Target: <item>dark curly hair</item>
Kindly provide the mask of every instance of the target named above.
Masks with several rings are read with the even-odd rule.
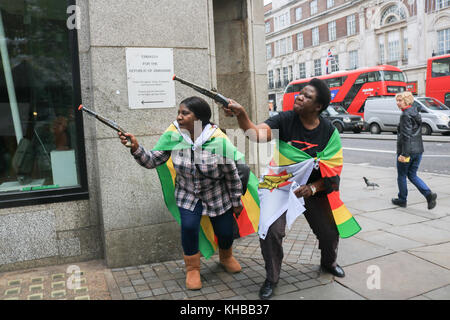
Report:
[[[317,78],[314,78],[309,81],[307,85],[313,86],[316,89],[317,93],[316,100],[321,106],[320,112],[321,112],[327,108],[331,100],[331,93],[329,88],[325,81],[321,80]]]

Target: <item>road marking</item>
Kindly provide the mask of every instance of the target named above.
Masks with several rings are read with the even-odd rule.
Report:
[[[450,157],[450,155],[431,155],[430,155],[425,154],[421,156],[425,157]]]
[[[372,149],[356,148],[352,148],[344,147],[343,150],[358,151],[364,152],[368,152],[385,153],[396,154],[396,151],[388,150],[380,150]],[[433,155],[423,154],[422,157],[446,157],[450,158],[450,155]]]
[[[342,149],[345,150],[358,151],[369,152],[386,153],[391,153],[395,154],[396,153],[395,151],[387,150],[382,150],[370,149],[354,148],[350,148],[346,147]]]

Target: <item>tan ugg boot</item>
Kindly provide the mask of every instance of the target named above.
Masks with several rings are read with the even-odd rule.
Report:
[[[240,272],[242,268],[241,267],[238,261],[233,257],[232,253],[232,249],[231,247],[228,249],[220,249],[219,247],[219,259],[221,264],[223,265],[227,272],[231,273],[235,273]]]
[[[190,290],[197,290],[202,288],[202,285],[200,275],[200,252],[197,253],[197,254],[189,256],[184,255],[184,259],[186,267],[186,288]]]

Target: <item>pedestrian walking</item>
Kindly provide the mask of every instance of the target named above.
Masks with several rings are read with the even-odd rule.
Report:
[[[426,199],[428,204],[428,209],[433,209],[436,205],[437,194],[431,191],[422,179],[417,176],[417,172],[421,161],[424,150],[421,131],[422,123],[419,107],[413,106],[414,98],[411,92],[405,91],[396,95],[397,106],[402,112],[397,130],[397,171],[398,197],[391,200],[393,204],[402,207],[406,207],[408,191],[407,186],[407,178],[410,180]]]
[[[126,137],[131,138],[131,153],[139,164],[149,169],[157,168],[163,188],[166,204],[173,215],[181,225],[181,239],[186,269],[186,289],[196,290],[202,288],[202,284],[200,276],[200,251],[205,250],[215,245],[214,241],[217,237],[220,262],[228,272],[233,273],[241,271],[241,266],[232,253],[235,223],[233,213],[237,215],[244,209],[241,203],[242,186],[235,161],[228,161],[220,152],[223,144],[218,135],[224,135],[217,126],[210,122],[211,110],[207,102],[200,97],[189,97],[180,103],[176,119],[161,137],[153,151],[146,151],[138,142],[135,136],[131,133],[119,134],[121,141],[125,146],[127,141]],[[204,227],[210,221],[211,227]],[[216,141],[220,148],[215,148]],[[207,229],[211,229],[209,236]],[[205,217],[210,218],[204,222]],[[206,239],[210,237],[211,243]],[[199,240],[203,239],[206,244]]]
[[[291,225],[303,209],[307,221],[318,239],[321,252],[321,265],[322,269],[338,277],[345,277],[344,271],[337,263],[337,255],[339,236],[348,237],[358,232],[360,227],[339,198],[339,176],[343,165],[342,150],[339,134],[330,121],[321,117],[320,113],[328,107],[331,97],[330,90],[324,81],[314,78],[306,85],[295,99],[293,110],[280,113],[257,125],[250,120],[244,108],[239,104],[232,100],[225,112],[228,116],[235,115],[239,125],[252,141],[265,142],[274,139],[276,131],[280,134],[276,140],[278,153],[271,161],[268,172],[260,184],[261,213],[259,231],[261,251],[265,262],[266,279],[259,292],[260,299],[268,299],[273,295],[273,291],[279,280],[283,256],[282,242],[285,235],[286,224]],[[303,198],[304,207],[296,200]],[[294,188],[295,183],[299,186]]]

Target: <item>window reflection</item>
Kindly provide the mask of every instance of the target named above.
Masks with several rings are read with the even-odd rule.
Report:
[[[23,192],[44,189],[79,186],[77,157],[77,144],[74,111],[74,93],[72,79],[72,61],[68,30],[66,26],[67,2],[56,0],[23,0],[0,2],[0,40],[2,62],[0,66],[0,194],[7,192]]]

